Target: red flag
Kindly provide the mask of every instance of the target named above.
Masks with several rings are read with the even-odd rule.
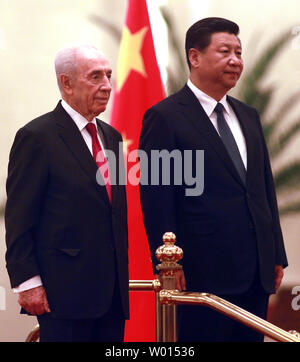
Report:
[[[124,143],[124,153],[127,157],[133,150],[137,150],[144,112],[150,107],[164,98],[164,91],[156,58],[147,7],[146,0],[128,0],[128,5],[126,17],[120,48],[111,117],[111,124],[122,134]],[[134,280],[149,280],[153,279],[152,265],[150,259],[150,253],[144,228],[139,195],[139,184],[132,185],[132,180],[127,180],[128,221],[129,235],[129,279]],[[130,292],[130,321],[126,321],[125,336],[125,341],[138,342],[148,342],[155,341],[155,303],[154,292],[141,292]],[[135,170],[139,163],[135,162],[135,167],[127,160],[127,174],[130,170]]]

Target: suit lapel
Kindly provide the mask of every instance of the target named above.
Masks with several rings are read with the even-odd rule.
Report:
[[[56,115],[57,124],[58,128],[58,133],[70,151],[77,160],[80,166],[92,181],[97,189],[101,194],[102,198],[110,205],[110,204],[106,190],[104,187],[99,187],[96,178],[96,174],[98,169],[96,164],[78,128],[74,122],[71,118],[59,103],[54,111]]]
[[[200,103],[196,97],[186,84],[185,87],[178,93],[179,97],[179,102],[182,106],[182,110],[186,119],[188,119],[198,131],[201,135],[210,144],[212,148],[221,159],[223,164],[232,175],[238,183],[239,182],[244,188],[245,186],[238,173],[223,143],[219,135],[216,130]]]

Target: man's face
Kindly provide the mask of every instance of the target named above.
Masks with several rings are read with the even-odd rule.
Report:
[[[194,58],[196,61],[193,65],[196,79],[198,79],[200,84],[204,85],[204,88],[214,90],[226,94],[229,90],[235,86],[241,74],[243,69],[242,50],[240,40],[233,34],[219,32],[211,35],[211,44],[203,51],[194,50],[195,54]]]
[[[69,98],[70,104],[74,109],[90,121],[91,120],[105,110],[110,96],[111,89],[111,74],[112,72],[107,59],[100,53],[88,50],[77,53],[77,62],[76,75],[71,80],[71,93]]]

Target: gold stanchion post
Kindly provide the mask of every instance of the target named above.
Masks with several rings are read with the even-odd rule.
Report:
[[[176,246],[175,247],[176,238],[175,234],[168,232],[163,235],[163,241],[164,245],[160,247],[156,250],[156,257],[162,263],[156,266],[159,273],[159,277],[163,291],[176,291],[176,272],[183,267],[176,262],[182,259],[183,255],[182,249]],[[160,305],[160,311],[157,307],[157,311],[160,315],[158,318],[160,325],[157,336],[159,342],[177,342],[177,316],[175,303],[170,302],[162,305]]]

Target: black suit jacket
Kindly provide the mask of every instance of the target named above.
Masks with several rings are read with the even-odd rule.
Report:
[[[125,186],[112,185],[112,205],[109,201],[105,186],[100,186],[96,180],[97,166],[76,125],[60,104],[54,110],[32,121],[18,131],[11,150],[8,170],[7,189],[7,202],[5,215],[7,248],[6,259],[12,288],[34,276],[40,274],[45,288],[53,317],[70,318],[92,318],[102,316],[109,308],[114,290],[115,280],[118,280],[123,305],[124,317],[128,318],[128,264],[127,215]],[[97,119],[98,127],[103,136],[106,149],[114,151],[117,158],[117,181],[119,169],[124,172],[123,159],[118,159],[119,151],[119,143],[122,139],[119,133],[109,125]]]
[[[287,265],[271,169],[267,150],[258,114],[255,109],[231,97],[228,100],[240,122],[247,146],[247,177],[246,186],[242,182],[217,132],[197,99],[187,85],[182,90],[152,107],[145,113],[140,140],[140,149],[145,150],[150,158],[151,150],[180,150],[183,155],[184,150],[191,150],[193,155],[192,167],[195,176],[196,150],[204,150],[204,192],[199,196],[186,196],[185,191],[188,186],[184,183],[180,186],[171,181],[171,185],[159,186],[141,185],[141,201],[145,225],[155,265],[155,249],[162,244],[162,235],[169,230],[177,235],[177,244],[182,247],[184,252],[183,263],[188,289],[221,294],[241,293],[249,288],[257,268],[259,268],[261,283],[267,293],[274,293],[274,264]],[[183,170],[187,161],[183,156]]]

